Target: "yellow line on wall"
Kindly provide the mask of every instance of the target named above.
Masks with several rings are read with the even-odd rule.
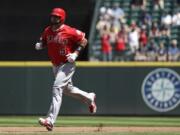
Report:
[[[79,62],[78,61],[77,66],[82,67],[155,67],[153,66],[157,67],[161,66],[162,67],[180,67],[180,62]]]
[[[76,62],[77,67],[180,67],[180,62],[91,62],[85,61],[87,62],[78,61],[80,62]],[[0,67],[51,67],[52,64],[48,61],[0,61]]]
[[[51,66],[51,63],[49,62],[35,61],[1,61],[0,63],[0,67],[47,67]]]

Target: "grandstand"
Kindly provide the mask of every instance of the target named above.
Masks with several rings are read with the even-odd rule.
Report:
[[[180,12],[180,7],[176,2],[175,0],[164,0],[163,6],[161,8],[161,5],[156,5],[160,7],[155,7],[155,3],[151,0],[146,0],[145,4],[143,6],[141,5],[137,5],[133,6],[132,0],[98,0],[96,4],[94,15],[92,22],[91,29],[89,36],[89,41],[90,45],[89,50],[89,60],[92,61],[102,61],[102,51],[101,38],[101,34],[99,30],[97,28],[97,24],[100,19],[101,19],[102,13],[101,11],[102,7],[107,9],[112,9],[115,3],[119,3],[119,7],[123,10],[125,14],[124,18],[126,18],[122,21],[120,21],[120,23],[124,23],[129,27],[131,27],[131,22],[136,22],[137,28],[138,26],[141,30],[142,25],[144,25],[141,19],[141,16],[144,9],[151,17],[151,24],[147,26],[146,27],[147,34],[148,38],[148,46],[152,40],[159,46],[160,43],[163,42],[166,48],[167,49],[168,49],[173,39],[177,40],[177,44],[179,49],[180,47],[180,25],[175,25],[171,22],[169,25],[163,24],[162,18],[168,16],[169,13],[173,19],[173,15],[178,12]],[[169,35],[167,34],[156,37],[150,37],[150,32],[153,22],[157,24],[160,31],[162,33],[168,29]],[[135,54],[131,55],[126,55],[129,54],[129,42],[127,41],[126,45],[127,47],[125,55],[126,58],[121,60],[126,61],[133,61],[135,56]],[[112,44],[112,52],[114,55],[112,59],[113,62],[116,54],[115,52],[115,48]],[[156,62],[157,59],[152,60]],[[107,12],[104,14],[108,14],[108,10]]]

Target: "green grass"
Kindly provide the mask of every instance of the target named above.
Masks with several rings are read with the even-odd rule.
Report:
[[[91,126],[113,126],[124,127],[128,126],[151,127],[176,127],[180,128],[180,117],[108,117],[92,116],[86,117],[88,116],[79,117],[81,116],[59,116],[56,122],[56,126],[67,127],[76,126],[74,127]],[[82,133],[65,133],[59,132],[61,133],[53,132],[46,132],[46,129],[45,132],[29,133],[11,133],[13,132],[5,133],[0,133],[0,135],[28,135],[180,135],[180,133],[178,132],[134,132],[130,131],[124,132],[120,132],[106,133],[102,132]],[[0,116],[0,127],[39,127],[38,120],[39,116]]]
[[[180,117],[137,117],[94,117],[90,117],[82,116],[84,117],[78,116],[61,116],[60,118],[59,116],[56,122],[56,126],[100,126],[98,125],[106,126],[151,126],[155,127],[157,126],[161,127],[165,126],[172,127],[180,127]],[[0,119],[0,126],[39,126],[37,122],[39,117],[37,116],[1,116]]]
[[[77,125],[81,126],[83,125],[92,126],[96,126],[102,124],[100,125],[107,126],[180,126],[180,118],[152,118],[138,117],[140,118],[134,117],[89,117],[63,117],[59,119],[57,123],[61,125],[62,122],[62,125],[68,125],[72,124],[73,125]]]

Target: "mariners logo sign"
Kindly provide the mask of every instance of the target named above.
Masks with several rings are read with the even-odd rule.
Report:
[[[142,95],[145,102],[150,108],[156,111],[161,112],[166,112],[172,110],[177,107],[180,102],[180,76],[174,71],[170,69],[164,68],[159,68],[149,73],[146,77],[143,82],[142,89]]]

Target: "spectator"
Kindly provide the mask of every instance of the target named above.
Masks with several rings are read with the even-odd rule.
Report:
[[[115,33],[119,33],[118,32],[120,29],[121,25],[120,20],[118,20],[114,18],[111,19],[111,24],[110,22],[111,26],[115,27],[114,28]]]
[[[139,17],[140,22],[139,20],[139,26],[144,25],[146,26],[148,30],[149,30],[149,29],[152,25],[152,16],[147,12],[145,8],[141,8],[141,11]]]
[[[123,56],[125,55],[126,45],[127,38],[123,29],[121,29],[121,31],[117,34],[116,38],[115,53],[115,60],[118,61],[124,61],[124,60]]]
[[[108,9],[110,9],[110,4],[111,3],[108,2],[104,3],[105,4],[101,7],[100,7],[99,13],[100,11],[100,17],[105,16],[103,15],[107,14]]]
[[[117,34],[120,29],[121,25],[121,23],[125,22],[125,17],[124,19],[125,15],[125,14],[123,10],[123,8],[122,10],[119,6],[119,2],[115,2],[112,7],[112,12],[111,21],[111,25],[113,25],[115,31]]]
[[[157,55],[158,47],[155,41],[153,40],[152,39],[147,47],[147,61],[156,61]]]
[[[134,59],[136,61],[146,61],[147,59],[147,55],[146,57],[147,50],[146,46],[145,46],[142,44],[140,44],[140,46],[138,50],[139,51],[136,51]]]
[[[144,48],[147,44],[148,43],[148,39],[146,31],[146,27],[147,26],[143,25],[140,32],[139,39],[140,46],[144,46]]]
[[[172,40],[171,44],[168,50],[168,60],[171,61],[178,61],[178,60],[180,56],[180,50],[177,46],[177,40],[173,39],[175,40]]]
[[[119,2],[115,2],[113,5],[112,9],[114,18],[117,20],[120,20],[120,22],[124,22],[125,13],[124,12],[122,8],[120,8],[120,6]]]
[[[153,0],[153,3],[154,7],[152,7],[156,10],[163,10],[164,8],[164,0]]]
[[[167,61],[167,48],[166,50],[165,46],[163,42],[160,42],[158,51],[157,52],[157,61]]]
[[[109,33],[110,39],[109,38],[110,43],[114,49],[116,41],[116,36],[117,34],[115,30],[115,27],[112,25],[111,25]]]
[[[104,33],[105,32],[109,32],[110,26],[109,17],[107,16],[105,16],[101,18],[100,19],[97,23],[96,28],[98,31],[101,37]]]
[[[160,36],[160,32],[157,22],[153,22],[152,25],[149,35],[150,40],[151,39],[155,39],[159,37]]]
[[[130,31],[128,35],[128,41],[130,49],[132,53],[135,53],[136,51],[139,47],[139,34],[138,27],[137,27],[135,22],[132,22]]]
[[[147,0],[131,0],[131,6],[133,9],[143,7],[145,7],[146,1]]]
[[[110,38],[110,36],[106,33],[104,33],[101,38],[101,46],[103,58],[103,61],[112,61],[112,48],[109,40]]]
[[[170,13],[166,12],[165,11],[161,18],[161,24],[166,27],[170,27],[170,26],[172,23],[172,17]]]
[[[166,27],[162,27],[160,31],[159,42],[164,42],[166,46],[167,45],[169,44],[170,34],[170,28]]]
[[[172,25],[175,26],[180,26],[180,11],[176,11],[174,15],[172,17]]]

